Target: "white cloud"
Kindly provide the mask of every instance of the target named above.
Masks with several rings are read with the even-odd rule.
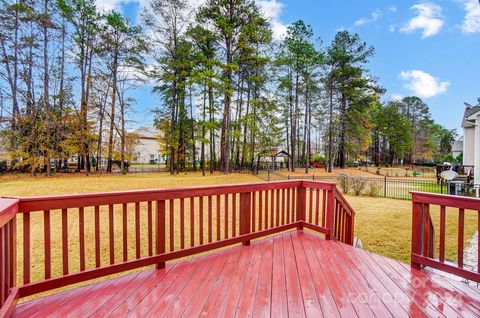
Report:
[[[399,94],[394,94],[391,96],[391,100],[394,101],[399,101],[403,99],[403,96]]]
[[[124,4],[135,2],[140,2],[136,0],[96,0],[96,4],[98,9],[108,11],[114,10],[121,11],[121,6]]]
[[[399,74],[401,79],[408,82],[404,86],[417,96],[424,98],[429,98],[446,92],[448,87],[451,84],[447,81],[441,81],[437,78],[423,71],[419,70],[411,70],[409,71],[403,71]]]
[[[438,5],[431,3],[426,2],[424,3],[420,3],[413,6],[410,9],[417,12],[417,16],[411,19],[405,26],[400,29],[401,32],[408,33],[414,32],[416,30],[422,30],[422,38],[426,38],[435,35],[440,32],[441,29],[444,24],[442,13],[442,8]]]
[[[397,11],[397,7],[392,5],[390,6],[386,9],[390,12],[395,13]]]
[[[465,33],[480,33],[480,6],[477,0],[459,0],[463,7],[466,12],[464,19],[461,25],[461,30]]]
[[[284,4],[276,0],[257,0],[256,3],[260,9],[260,10],[265,17],[271,21],[273,36],[275,39],[279,40],[283,39],[287,32],[287,27],[280,19],[280,15],[285,6]]]
[[[377,21],[382,15],[382,13],[381,11],[377,9],[372,12],[369,18],[362,18],[358,20],[355,22],[355,26],[363,26],[363,25]]]

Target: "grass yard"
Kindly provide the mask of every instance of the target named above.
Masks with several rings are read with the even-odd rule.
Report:
[[[58,176],[50,178],[43,177],[13,176],[0,176],[0,196],[29,196],[126,190],[193,186],[234,183],[261,182],[262,180],[252,175],[234,174],[227,176],[219,173],[203,177],[199,174],[194,174],[171,176],[166,173],[154,173],[150,174],[109,175],[94,175],[87,177],[80,175]],[[352,196],[348,194],[347,199],[356,211],[355,233],[363,242],[365,249],[409,263],[410,258],[411,220],[411,202],[404,200]],[[32,247],[32,282],[41,278],[44,272],[43,239],[43,213],[31,213]],[[52,235],[52,275],[60,275],[62,270],[61,247],[61,211],[51,211]],[[72,271],[78,271],[78,213],[73,209],[68,218],[70,266]],[[95,258],[94,239],[93,208],[85,208],[86,247],[87,268],[94,267]],[[457,215],[455,211],[447,210],[447,233],[446,242],[447,250],[446,257],[455,260],[457,233]],[[107,264],[109,259],[108,234],[108,207],[101,207],[100,229],[102,238],[101,251],[102,264]],[[147,222],[146,213],[147,209],[146,204],[142,202],[140,219],[142,232],[141,241],[142,254],[145,255],[147,247],[147,238],[145,230]],[[473,236],[477,220],[476,214],[466,210],[465,227],[465,236],[466,240]],[[135,251],[134,218],[128,217],[129,257],[134,257]],[[18,263],[22,265],[22,219],[18,218],[17,226],[18,234]],[[115,206],[115,228],[120,234],[122,226],[122,213],[121,206]],[[122,261],[122,237],[115,237],[115,260]],[[431,211],[437,230],[439,218],[438,208],[432,208]],[[189,206],[186,200],[185,219],[186,230],[188,233],[189,217]],[[175,220],[174,228],[177,238],[180,224]],[[195,200],[195,211],[199,211],[199,202]],[[19,281],[24,273],[18,272]],[[223,229],[223,216],[219,222]],[[218,220],[213,220],[214,229]],[[198,212],[194,221],[198,223]],[[216,201],[212,207],[215,211]],[[170,205],[167,201],[167,212]],[[134,210],[132,205],[129,211]]]

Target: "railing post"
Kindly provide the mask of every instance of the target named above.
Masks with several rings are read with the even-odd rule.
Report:
[[[327,189],[327,193],[326,222],[325,224],[328,231],[328,233],[325,238],[328,240],[332,239],[334,228],[333,230],[334,218],[334,191],[336,191],[335,185],[328,190]]]
[[[157,200],[156,221],[156,253],[157,255],[165,253],[165,229],[166,225],[165,220],[165,200]],[[165,262],[161,262],[156,265],[156,269],[161,269],[165,268]]]
[[[251,195],[250,191],[245,193],[241,193],[240,196],[240,235],[245,235],[251,233]],[[250,240],[246,240],[241,243],[245,246],[251,245],[250,244]]]
[[[411,259],[411,267],[417,269],[421,269],[421,264],[414,262],[413,258],[413,254],[422,255],[423,233],[423,204],[415,202],[415,195],[413,195],[412,202],[413,206],[412,207],[412,241],[411,254],[412,252]]]
[[[299,222],[305,221],[305,217],[306,199],[306,188],[302,185],[298,187],[297,186],[296,205],[296,221]],[[301,224],[296,227],[300,230],[303,229],[303,224]]]

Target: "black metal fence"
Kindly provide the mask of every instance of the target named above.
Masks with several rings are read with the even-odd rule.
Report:
[[[410,191],[418,191],[443,194],[452,193],[452,188],[449,192],[449,185],[443,182],[438,183],[434,180],[416,179],[411,179],[380,177],[366,177],[344,176],[340,177],[334,176],[296,175],[288,175],[277,172],[267,171],[259,171],[257,175],[264,180],[268,181],[281,180],[308,180],[330,182],[335,182],[343,192],[347,192],[350,194],[355,194],[371,196],[378,196],[387,198],[402,199],[411,199]],[[457,190],[457,194],[461,195],[464,194]],[[346,180],[341,180],[341,178],[346,178]]]

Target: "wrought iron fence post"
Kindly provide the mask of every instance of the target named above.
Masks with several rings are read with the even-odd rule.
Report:
[[[387,191],[387,178],[388,177],[384,176],[384,197],[386,197]]]

